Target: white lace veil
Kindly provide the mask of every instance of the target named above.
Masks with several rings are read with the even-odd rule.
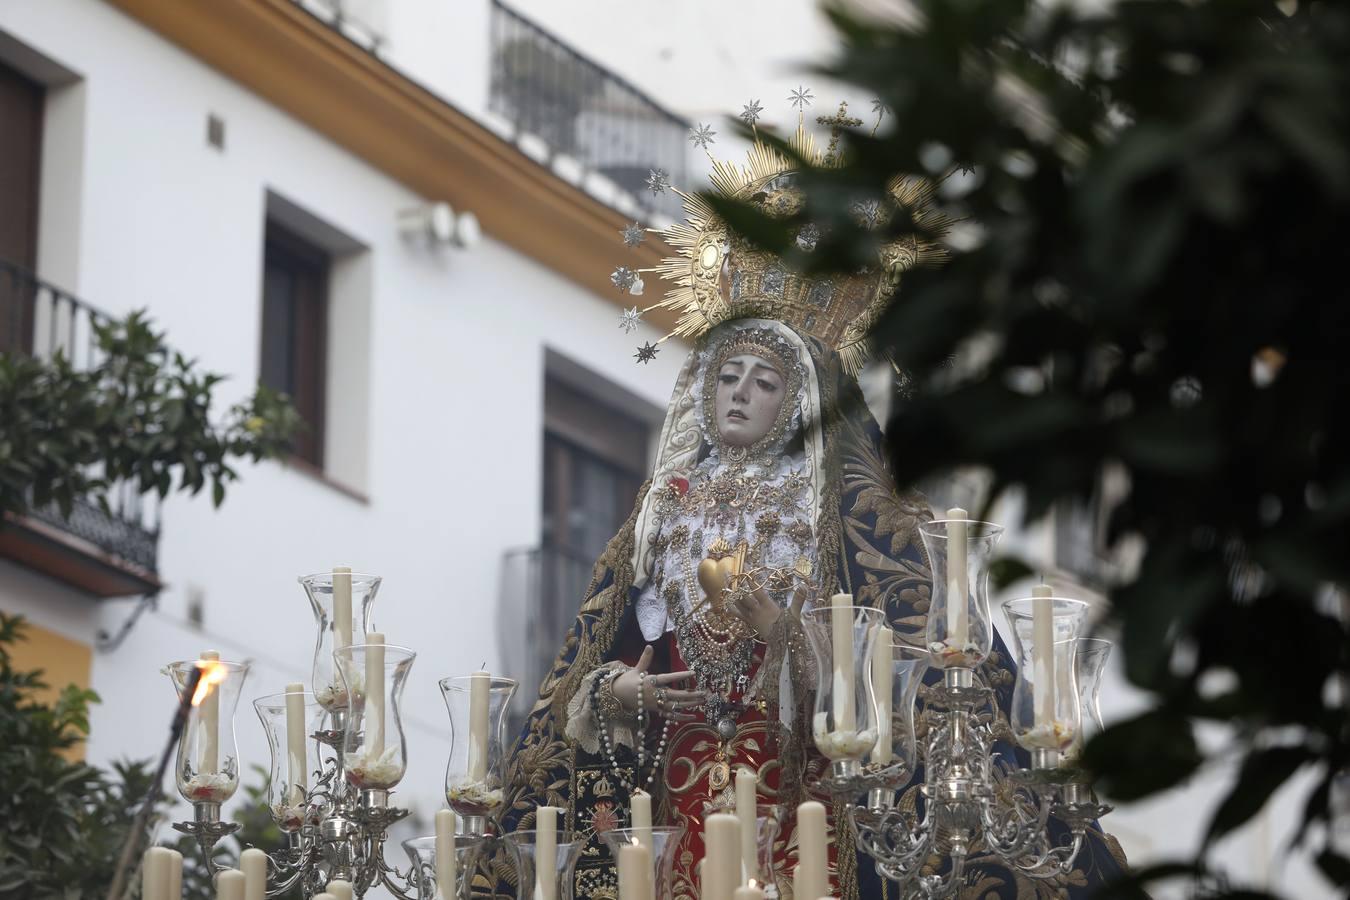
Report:
[[[688,477],[698,464],[703,446],[702,397],[707,351],[731,330],[758,329],[769,330],[782,337],[795,353],[804,373],[804,383],[792,419],[802,427],[804,453],[809,463],[810,481],[809,489],[810,519],[813,529],[819,517],[823,478],[824,442],[821,426],[821,403],[819,379],[806,344],[796,332],[776,320],[743,319],[721,324],[713,329],[697,344],[680,371],[660,436],[651,487],[644,499],[635,524],[634,587],[643,588],[651,574],[653,548],[657,535],[656,497],[676,477]],[[787,436],[795,430],[789,426]]]

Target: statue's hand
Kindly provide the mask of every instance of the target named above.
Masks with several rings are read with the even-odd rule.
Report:
[[[654,675],[647,674],[653,658],[653,648],[647,644],[636,666],[615,677],[610,686],[613,695],[627,713],[635,714],[639,706],[639,688],[641,684],[641,703],[649,711],[681,722],[694,717],[680,711],[702,707],[706,703],[707,695],[705,691],[694,689],[680,689],[676,685],[693,685],[694,673],[686,671]]]
[[[736,614],[752,627],[760,639],[765,640],[783,613],[783,609],[776,604],[764,589],[760,587],[750,591],[735,592],[733,608]]]

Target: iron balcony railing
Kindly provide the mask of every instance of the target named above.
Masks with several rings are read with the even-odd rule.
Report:
[[[345,38],[375,56],[380,56],[385,47],[386,37],[382,23],[385,0],[290,0],[293,4],[305,10]]]
[[[537,692],[573,624],[592,576],[595,560],[574,551],[551,546],[510,549],[503,555],[498,620],[499,647],[506,670],[517,674],[520,684],[510,710],[509,723],[514,734],[537,698]]]
[[[97,365],[101,353],[93,325],[107,323],[110,317],[69,293],[43,281],[23,268],[0,258],[0,352],[50,358],[60,351],[76,369],[86,370]],[[29,515],[156,575],[159,532],[159,504],[127,482],[113,483],[108,492],[109,512],[93,501],[78,498],[68,518],[54,504],[30,509]]]
[[[510,122],[517,131],[537,136],[547,144],[551,153],[571,156],[586,169],[606,177],[648,211],[676,217],[681,209],[679,198],[668,192],[653,195],[644,185],[651,170],[664,169],[675,186],[687,185],[688,122],[661,107],[647,95],[498,0],[493,0],[491,14],[491,69],[489,110]]]

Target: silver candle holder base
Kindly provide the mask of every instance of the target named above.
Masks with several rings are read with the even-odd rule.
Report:
[[[213,861],[215,845],[222,839],[240,829],[240,824],[222,821],[220,817],[221,807],[220,802],[195,802],[193,806],[194,817],[192,822],[180,822],[172,824],[174,829],[193,838],[198,845],[209,870],[213,872],[218,870]]]
[[[861,762],[856,759],[838,759],[831,762],[831,776],[836,780],[843,780],[856,778],[861,776],[863,771]]]
[[[962,667],[952,667],[944,670],[944,685],[950,689],[969,689],[974,687],[974,669]]]
[[[1039,771],[1046,771],[1058,769],[1060,762],[1060,754],[1057,749],[1037,748],[1030,751],[1031,761],[1031,769]]]
[[[486,815],[457,815],[457,831],[466,837],[477,839],[489,836],[489,821]]]
[[[875,788],[868,791],[866,809],[874,811],[881,811],[893,809],[897,802],[897,796],[894,790]]]

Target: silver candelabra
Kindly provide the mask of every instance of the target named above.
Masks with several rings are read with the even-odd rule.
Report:
[[[300,804],[307,814],[299,828],[287,831],[288,847],[268,856],[268,897],[282,895],[299,885],[306,897],[322,891],[331,880],[346,880],[358,897],[378,885],[406,900],[418,899],[426,876],[415,863],[405,872],[386,861],[385,850],[389,827],[409,814],[407,809],[389,805],[389,790],[360,790],[347,782],[344,763],[348,740],[346,730],[340,727],[313,732],[310,738],[334,750],[322,770],[316,770],[317,781]],[[220,803],[194,802],[194,820],[175,823],[173,828],[196,839],[208,869],[214,873],[220,869],[213,859],[216,842],[238,830],[238,825],[220,820]]]
[[[976,668],[991,655],[994,639],[987,588],[989,562],[1002,529],[995,524],[968,519],[964,510],[951,509],[947,517],[920,527],[933,577],[922,651],[903,645],[898,659],[894,642],[878,642],[866,608],[835,609],[828,629],[823,618],[805,622],[819,662],[817,720],[829,729],[840,704],[831,696],[844,689],[876,705],[877,742],[864,752],[835,759],[825,784],[840,796],[868,798],[849,807],[860,848],[874,859],[879,874],[901,884],[902,897],[923,900],[955,897],[962,888],[970,855],[977,842],[1018,873],[1039,880],[1069,875],[1093,822],[1111,809],[1097,802],[1079,758],[1085,741],[1103,726],[1096,696],[1110,643],[1083,636],[1088,604],[1055,595],[1047,585],[1037,585],[1030,596],[1003,603],[1017,656],[1016,676],[1006,727],[992,689],[976,680]],[[831,654],[849,653],[849,630],[857,653],[873,660],[867,682],[830,677]],[[1029,766],[1016,767],[996,757],[995,738],[1010,736],[1029,754]],[[897,806],[897,793],[909,785],[921,764],[924,773],[913,805]],[[921,710],[917,702],[924,669],[940,669],[941,678],[928,687]],[[849,724],[860,728],[865,717],[854,714]],[[817,746],[828,752],[817,727]]]
[[[890,630],[883,610],[853,605],[849,595],[838,595],[801,614],[817,675],[810,726],[815,745],[830,761],[821,783],[847,802],[859,845],[908,900],[936,900],[958,895],[977,843],[1027,878],[1048,879],[1069,875],[1094,821],[1110,810],[1097,802],[1079,759],[1084,742],[1101,724],[1096,692],[1110,644],[1082,636],[1088,606],[1038,585],[1029,596],[1003,603],[1017,654],[1016,678],[1006,726],[993,690],[975,677],[995,644],[987,594],[988,564],[1002,529],[957,510],[920,528],[933,577],[923,647],[911,647]],[[433,837],[403,842],[411,863],[406,872],[385,859],[389,828],[410,813],[389,801],[406,770],[406,745],[398,709],[415,653],[372,631],[371,607],[381,579],[339,570],[301,578],[319,624],[310,692],[298,683],[253,702],[272,749],[267,806],[289,844],[267,857],[267,897],[298,887],[309,897],[339,879],[359,898],[378,886],[405,900],[434,896],[437,867]],[[503,802],[504,722],[515,681],[481,672],[439,681],[452,726],[444,796],[457,818],[454,842],[458,882],[446,893],[458,897],[475,856],[497,838],[488,831]],[[183,698],[199,680],[213,687],[195,698],[178,750],[177,787],[194,808],[193,819],[173,826],[196,840],[209,871],[218,872],[212,851],[239,826],[221,821],[220,807],[238,788],[239,764],[232,723],[247,665],[221,661],[210,652],[168,668]],[[1014,767],[996,753],[995,741],[1009,736],[1028,753],[1029,765]],[[914,806],[896,802],[922,766]],[[528,858],[528,833],[518,833],[504,847]],[[929,668],[940,670],[940,679],[923,678]]]
[[[999,782],[995,776],[993,720],[995,716],[992,691],[975,683],[971,668],[946,668],[942,682],[930,689],[923,717],[926,733],[922,743],[923,782],[919,789],[923,806],[921,817],[896,807],[894,791],[871,790],[867,803],[850,809],[860,848],[876,860],[878,872],[905,886],[905,898],[955,897],[963,883],[967,857],[977,840],[1016,870],[1031,878],[1046,879],[1070,873],[1090,824],[1111,809],[1096,802],[1088,785],[1077,770],[1060,768],[1061,754],[1041,747],[1031,751],[1031,767],[1011,771]],[[1065,824],[1068,842],[1055,842],[1049,827],[1052,816]],[[944,871],[931,871],[927,867],[934,854],[949,859]]]
[[[390,827],[410,814],[390,799],[406,772],[407,748],[401,721],[401,696],[416,654],[374,632],[371,608],[382,579],[341,569],[301,578],[318,623],[310,692],[300,683],[252,702],[268,739],[271,755],[266,801],[273,819],[287,839],[287,846],[267,856],[267,896],[277,896],[299,887],[307,897],[322,891],[333,881],[347,882],[356,898],[379,886],[405,900],[434,897],[436,891],[435,838],[415,838],[402,843],[410,861],[406,871],[385,858]],[[240,769],[233,719],[248,665],[222,661],[213,650],[196,659],[167,666],[181,697],[201,680],[209,688],[195,693],[177,753],[176,782],[180,795],[193,805],[193,819],[172,826],[195,840],[212,875],[223,869],[213,859],[216,845],[240,826],[221,820],[221,805],[236,793]],[[452,827],[458,884],[444,893],[458,897],[500,807],[505,714],[516,682],[480,672],[439,682],[450,716],[451,743],[446,774],[446,800],[456,816]]]

